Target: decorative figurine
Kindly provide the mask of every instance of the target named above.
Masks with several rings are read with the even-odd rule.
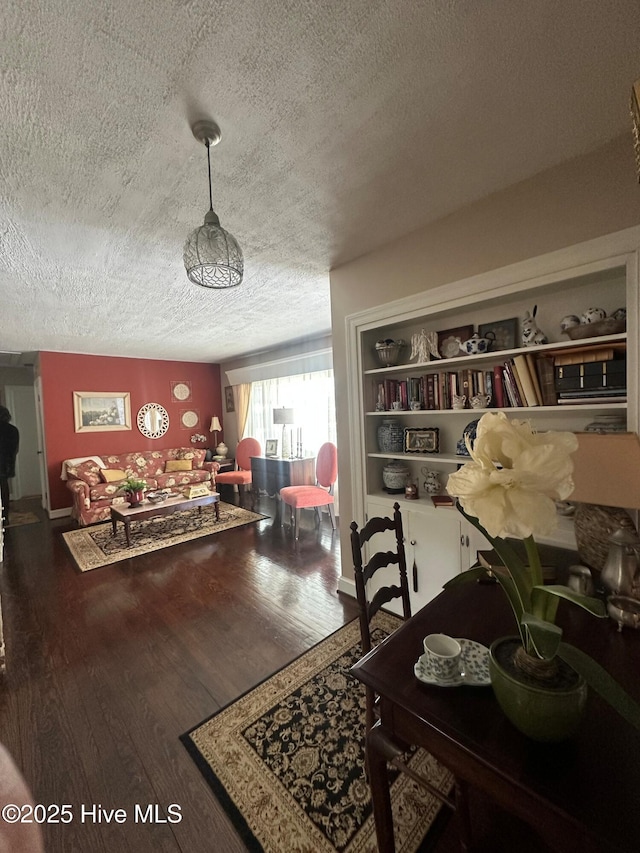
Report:
[[[528,346],[548,343],[548,338],[537,325],[535,318],[537,311],[537,305],[535,305],[531,314],[527,311],[522,321],[522,340],[523,346]]]
[[[411,340],[412,348],[410,360],[417,359],[417,363],[430,362],[430,357],[437,358],[441,357],[438,351],[437,332],[426,332],[423,328],[421,332],[413,334]]]
[[[580,320],[581,324],[589,324],[601,321],[606,318],[606,313],[603,308],[591,307],[582,314]]]
[[[560,323],[560,328],[563,333],[566,329],[574,327],[580,325],[580,318],[576,315],[567,315],[563,317]]]

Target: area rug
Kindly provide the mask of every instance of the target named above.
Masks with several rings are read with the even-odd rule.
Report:
[[[364,772],[365,688],[348,670],[361,656],[358,620],[351,622],[237,700],[195,727],[181,738],[236,827],[249,851],[272,853],[291,851],[370,853],[377,850],[369,786]],[[397,852],[415,853],[439,812],[442,803],[404,774],[394,773],[391,791]],[[408,763],[418,772],[430,778],[437,788],[448,794],[453,784],[453,775],[424,750],[416,750]],[[376,643],[398,626],[397,618],[379,613],[373,625]]]
[[[131,523],[131,547],[127,547],[124,525],[118,522],[114,536],[111,522],[104,523],[66,532],[62,535],[79,570],[83,572],[198,538],[214,534],[264,519],[268,517],[221,501],[218,506],[220,519],[216,521],[214,506],[204,506],[199,514],[197,508]]]
[[[10,513],[8,528],[32,524],[35,523],[40,523],[42,519],[41,519],[34,513],[30,511],[24,511],[24,512],[12,510]]]

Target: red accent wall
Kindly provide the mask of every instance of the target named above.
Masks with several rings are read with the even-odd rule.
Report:
[[[46,352],[40,352],[40,360],[45,430],[45,443],[51,505],[52,510],[71,506],[71,494],[60,477],[62,462],[67,458],[173,447],[192,446],[190,439],[195,432],[205,434],[210,441],[194,446],[207,447],[214,444],[208,429],[212,415],[217,415],[224,427],[219,364],[151,360]],[[74,425],[73,391],[130,392],[132,430],[123,431],[76,433]],[[170,424],[167,433],[161,439],[148,439],[139,432],[136,421],[137,413],[141,406],[150,402],[162,404],[169,414]],[[184,402],[173,401],[170,383],[185,380],[191,383],[192,400]],[[199,423],[191,429],[182,428],[180,416],[185,409],[198,411]]]

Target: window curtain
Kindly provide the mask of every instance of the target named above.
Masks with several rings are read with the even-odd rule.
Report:
[[[258,438],[264,451],[266,439],[277,439],[279,455],[282,451],[283,427],[273,423],[273,410],[280,407],[293,408],[295,422],[290,428],[292,454],[297,455],[297,441],[302,441],[302,456],[316,456],[322,444],[329,441],[337,444],[334,380],[333,369],[251,382],[252,391],[247,422],[247,434]],[[339,501],[338,480],[334,487],[335,511],[339,516]]]
[[[264,449],[266,439],[276,439],[278,443],[278,453],[282,451],[282,426],[273,424],[273,410],[280,407],[293,408],[295,421],[291,428],[292,450],[296,454],[298,439],[301,443],[304,456],[316,456],[321,445],[328,440],[336,443],[335,398],[333,369],[259,381],[251,383],[252,392],[247,421],[247,434],[256,437]]]
[[[232,387],[237,420],[238,434],[239,440],[247,435],[255,437],[251,431],[247,432],[247,423],[249,414],[252,389],[251,383],[242,383]]]

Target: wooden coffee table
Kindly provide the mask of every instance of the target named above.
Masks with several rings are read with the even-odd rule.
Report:
[[[130,526],[133,520],[139,521],[197,507],[200,515],[203,506],[214,504],[215,508],[216,521],[219,521],[219,504],[220,494],[213,492],[207,495],[189,499],[183,496],[173,497],[157,503],[146,501],[136,508],[122,505],[111,505],[111,518],[114,536],[116,535],[117,521],[124,523],[127,547],[131,547]]]

